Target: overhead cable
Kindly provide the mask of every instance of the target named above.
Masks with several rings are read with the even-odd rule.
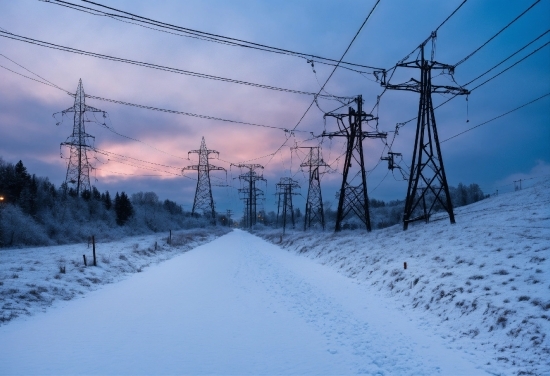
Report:
[[[87,51],[64,46],[22,36],[0,30],[0,36],[11,39],[48,48],[97,58],[107,60],[119,62],[164,71],[172,73],[186,75],[194,77],[243,85],[265,89],[304,95],[311,95],[328,99],[347,99],[347,97],[338,97],[331,95],[322,94],[298,90],[290,89],[238,80],[217,76],[200,73],[149,63],[122,58]]]
[[[85,94],[85,97],[98,100],[119,104],[145,109],[156,111],[200,118],[238,124],[255,126],[260,127],[281,130],[289,134],[291,131],[285,128],[241,121],[227,119],[206,115],[197,114],[189,112],[179,111],[166,109],[150,106],[132,103]],[[69,95],[74,97],[74,94],[45,79],[9,58],[2,54],[0,54],[2,56],[34,75],[40,78],[41,80],[33,78],[12,70],[2,65],[0,67],[25,78],[29,79],[60,90]],[[134,139],[118,133],[112,129],[107,127],[108,129],[121,136],[132,140],[136,140]],[[304,132],[309,133],[309,132],[297,130],[294,132]]]
[[[537,4],[541,1],[540,0],[536,0],[533,4],[508,24],[494,35],[488,40],[475,50],[464,58],[454,65],[455,68],[459,65],[463,63],[488,44],[490,42],[505,30],[520,18],[530,10]]]
[[[381,0],[377,0],[365,19],[359,28],[356,33],[339,60],[326,80],[315,96],[313,100],[292,130],[295,131],[307,114],[314,104],[318,95],[322,92],[329,81],[332,77],[338,67],[356,39],[363,28],[367,22],[370,18],[372,14]],[[266,165],[270,163],[273,158],[286,144],[288,141],[288,137],[279,148],[275,151]]]
[[[448,141],[457,137],[461,135],[479,127],[493,121],[505,116],[518,110],[529,105],[538,101],[548,96],[550,96],[550,92],[549,92],[531,101],[513,109],[507,112],[493,118],[459,133],[444,140],[440,142],[442,143]]]
[[[122,101],[100,97],[86,94],[85,97],[92,99],[129,106],[156,111],[181,115],[194,117],[225,122],[267,128],[281,130],[285,132],[292,132],[287,129],[280,127],[273,126],[253,123],[235,120],[226,119],[212,116],[174,110],[166,109],[150,106],[138,104]]]
[[[45,2],[64,6],[76,10],[80,10],[95,15],[104,16],[159,31],[165,31],[145,26],[141,24],[149,25],[185,34],[175,34],[183,36],[233,46],[241,47],[302,58],[309,61],[314,60],[318,63],[330,65],[335,65],[337,60],[316,55],[289,50],[235,38],[220,35],[201,31],[171,24],[145,17],[95,2],[83,0],[85,2],[93,5],[97,7],[104,8],[117,13],[109,13],[99,9],[87,7],[69,2],[60,0],[45,1]],[[381,69],[376,67],[360,64],[341,61],[340,64],[352,67],[371,69]]]
[[[506,58],[492,67],[488,70],[481,74],[464,85],[465,86],[466,86],[477,80],[502,64],[523,50],[541,38],[545,35],[550,32],[550,29],[549,29],[530,42],[525,45],[515,52],[510,55]]]

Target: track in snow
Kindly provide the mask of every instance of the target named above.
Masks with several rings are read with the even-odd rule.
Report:
[[[106,286],[78,300],[58,303],[48,312],[13,322],[0,328],[0,374],[260,374],[435,374],[485,374],[470,362],[467,354],[451,350],[442,339],[418,329],[418,324],[392,308],[392,302],[382,301],[364,287],[311,260],[291,254],[248,233],[237,230],[216,240],[116,284]]]

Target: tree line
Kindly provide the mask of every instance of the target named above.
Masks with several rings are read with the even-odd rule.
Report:
[[[209,226],[209,221],[199,216],[194,217],[175,202],[170,200],[161,201],[154,192],[141,192],[133,194],[129,197],[125,192],[116,192],[113,199],[109,191],[101,192],[95,187],[77,194],[75,189],[64,183],[57,187],[46,178],[37,176],[28,172],[22,161],[15,163],[7,163],[0,157],[0,247],[8,247],[62,244],[85,241],[90,235],[95,235],[97,239],[109,240],[131,235],[188,228]]]
[[[396,200],[386,201],[374,199],[369,199],[369,204],[372,229],[380,229],[403,223],[402,222],[405,204],[405,200]],[[479,185],[474,183],[467,185],[460,182],[457,187],[449,187],[452,202],[454,207],[464,206],[481,200],[490,196],[484,194]],[[259,221],[265,226],[274,227],[282,227],[282,217],[280,214],[277,222],[277,214],[273,211],[265,212],[263,211],[258,214]],[[333,229],[335,225],[337,212],[330,201],[323,201],[326,229]],[[343,229],[361,229],[365,228],[358,218],[352,216],[344,221],[343,225]],[[303,229],[305,219],[300,208],[294,209],[294,218],[296,225],[296,229]],[[286,222],[288,227],[291,222],[290,214],[287,214]],[[442,209],[437,204],[434,206],[436,211]]]

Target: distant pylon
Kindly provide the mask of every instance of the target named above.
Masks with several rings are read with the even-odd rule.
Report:
[[[330,167],[324,161],[321,154],[320,147],[298,147],[302,149],[309,149],[308,158],[299,166],[304,167],[309,167],[309,182],[305,213],[304,230],[319,225],[325,230],[325,222],[322,197],[320,182],[320,178],[319,167]]]
[[[65,181],[68,187],[69,184],[74,185],[77,196],[84,190],[91,190],[90,177],[90,173],[93,168],[88,159],[87,150],[94,149],[89,141],[96,139],[85,132],[85,112],[98,112],[105,113],[105,112],[85,104],[85,95],[81,79],[80,78],[75,97],[75,101],[73,106],[61,112],[63,116],[64,114],[74,112],[74,120],[73,131],[66,141],[60,144],[62,146],[68,146],[70,150],[70,154]]]
[[[200,211],[205,216],[210,217],[214,224],[215,222],[215,207],[213,199],[209,172],[215,170],[226,170],[222,167],[218,167],[210,164],[209,159],[210,154],[215,154],[219,156],[219,152],[214,150],[208,150],[206,146],[204,137],[202,137],[201,145],[199,150],[193,150],[188,152],[188,154],[195,153],[199,155],[199,164],[185,167],[182,169],[182,173],[186,170],[196,170],[198,175],[195,196],[192,211],[193,215]]]
[[[434,60],[436,33],[434,33],[420,45],[420,59],[407,62],[400,62],[395,66],[400,67],[420,69],[420,81],[414,79],[402,84],[391,84],[386,81],[386,71],[382,72],[382,79],[381,83],[386,89],[403,90],[411,91],[420,93],[420,97],[416,133],[403,219],[405,231],[410,222],[420,220],[429,221],[431,213],[440,208],[448,213],[451,224],[455,224],[455,219],[438,136],[432,99],[432,93],[462,95],[468,95],[469,91],[461,87],[432,84],[432,71],[447,71],[452,76],[455,66],[440,63]],[[425,59],[425,46],[430,40],[432,44],[431,60]]]
[[[282,177],[279,183],[276,184],[276,193],[278,196],[277,225],[278,227],[279,215],[282,209],[283,234],[285,234],[287,217],[290,211],[290,215],[293,229],[295,228],[295,222],[293,205],[292,196],[298,194],[294,190],[300,187],[296,181],[289,177]]]
[[[256,187],[256,182],[261,180],[266,181],[262,174],[258,174],[255,170],[265,168],[261,165],[257,164],[231,164],[241,169],[244,168],[249,170],[246,173],[239,175],[239,180],[246,183],[246,187],[243,183],[242,187],[238,190],[241,195],[241,199],[245,202],[245,208],[243,220],[244,220],[244,226],[251,229],[257,222],[257,206],[258,198],[262,198],[264,194],[262,190]]]

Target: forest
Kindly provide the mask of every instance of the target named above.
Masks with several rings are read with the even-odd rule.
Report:
[[[85,242],[93,235],[100,241],[116,240],[126,236],[200,227],[207,227],[213,224],[210,218],[185,212],[180,205],[168,199],[161,201],[155,192],[142,192],[134,193],[129,196],[124,192],[116,192],[113,197],[109,191],[101,192],[94,187],[77,195],[75,190],[64,183],[57,187],[46,177],[39,177],[28,172],[21,160],[15,164],[6,162],[0,157],[0,247],[13,247],[63,244]],[[401,222],[404,205],[404,200],[393,200],[388,202],[370,198],[369,203],[372,228],[379,229],[391,226]],[[477,184],[461,185],[450,188],[453,205],[457,207],[478,201],[486,197]],[[273,211],[259,211],[258,227],[281,227],[282,219]],[[330,201],[325,201],[324,210],[327,232],[333,229],[336,216],[336,209]],[[294,208],[295,229],[303,229],[304,217],[300,208]],[[358,220],[351,218],[344,223],[343,230],[354,230],[363,228]],[[224,215],[217,215],[216,222],[220,225],[234,225],[235,223]],[[287,218],[287,228],[291,228],[292,219],[289,214]]]
[[[170,200],[161,201],[154,192],[138,192],[129,196],[124,192],[116,192],[113,198],[110,192],[99,192],[94,186],[90,191],[86,190],[77,196],[75,190],[64,183],[57,187],[45,177],[39,177],[28,172],[21,160],[15,164],[9,163],[0,158],[0,196],[2,197],[0,207],[0,247],[37,246],[86,242],[92,234],[100,241],[112,240],[127,236],[173,230],[207,226],[211,223],[206,218],[191,216],[191,212],[184,212],[181,206]]]

